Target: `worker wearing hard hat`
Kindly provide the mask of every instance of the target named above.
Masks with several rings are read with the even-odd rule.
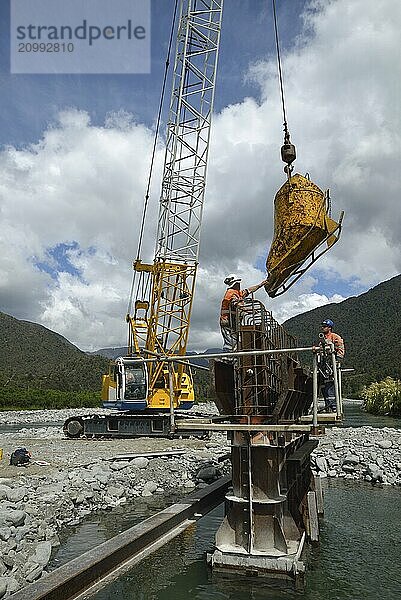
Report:
[[[323,333],[325,342],[330,342],[333,344],[336,357],[338,363],[344,358],[345,350],[344,342],[341,336],[333,332],[334,322],[330,319],[326,319],[321,323],[322,333]],[[336,405],[334,379],[331,365],[327,364],[326,367],[326,373],[324,374],[324,382],[322,388],[322,393],[325,403],[325,411],[332,411],[336,412],[337,408]]]
[[[345,353],[345,349],[344,342],[340,335],[333,332],[334,322],[330,319],[326,319],[322,322],[321,326],[326,342],[332,342],[334,346],[334,350],[337,358],[340,360],[344,358]]]
[[[267,280],[266,278],[259,284],[241,290],[240,287],[241,279],[235,274],[230,274],[223,280],[227,288],[221,304],[220,323],[221,330],[224,342],[224,349],[227,351],[234,351],[236,344],[236,331],[235,318],[236,308],[240,302],[241,302],[250,294],[255,292],[266,284]]]

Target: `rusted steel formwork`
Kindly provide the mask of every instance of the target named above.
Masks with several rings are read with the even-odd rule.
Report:
[[[317,441],[309,439],[309,433],[285,431],[285,425],[298,422],[308,411],[312,402],[312,381],[310,375],[300,366],[296,352],[283,355],[260,355],[239,357],[228,362],[214,362],[213,372],[218,406],[221,413],[231,415],[231,423],[246,423],[255,425],[250,431],[233,431],[231,439],[231,452],[233,489],[226,495],[226,516],[216,535],[216,549],[209,561],[214,571],[232,574],[288,578],[302,583],[305,568],[301,556],[309,522],[307,496],[314,486],[310,465],[310,454],[317,445]],[[295,339],[287,334],[260,302],[250,300],[237,309],[236,321],[237,350],[273,350],[296,347]],[[269,424],[273,425],[271,431],[264,431]],[[275,430],[282,424],[284,430]],[[264,428],[258,431],[258,424]]]
[[[215,361],[212,370],[213,382],[217,397],[217,405],[221,414],[262,416],[264,422],[278,423],[283,421],[294,422],[309,411],[312,401],[312,379],[299,364],[296,352],[281,356],[259,355],[240,357],[237,361],[225,362]],[[265,308],[261,302],[251,300],[245,302],[243,307],[237,309],[237,314],[232,324],[236,329],[237,342],[236,347],[239,351],[288,349],[296,346],[296,340],[285,331]]]

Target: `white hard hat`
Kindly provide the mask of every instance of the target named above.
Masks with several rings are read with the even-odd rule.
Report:
[[[224,280],[225,285],[226,285],[230,288],[234,286],[237,283],[241,282],[241,278],[237,277],[239,276],[235,274],[229,274]]]

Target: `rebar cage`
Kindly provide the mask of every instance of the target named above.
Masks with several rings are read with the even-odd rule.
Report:
[[[236,414],[246,414],[272,416],[279,399],[288,383],[288,370],[293,370],[299,366],[297,354],[295,352],[284,357],[280,356],[256,355],[239,358],[236,370],[237,379],[235,405]],[[251,297],[245,299],[236,309],[235,328],[236,345],[237,349],[242,351],[251,350],[273,350],[296,347],[296,339],[287,333],[284,329],[273,317],[271,312],[267,310],[261,302]]]

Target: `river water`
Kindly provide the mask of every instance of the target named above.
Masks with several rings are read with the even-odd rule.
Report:
[[[205,554],[213,549],[214,534],[223,517],[223,508],[219,507],[202,519],[193,527],[151,556],[118,580],[102,590],[95,596],[95,600],[296,600],[360,600],[398,600],[401,596],[401,574],[399,566],[399,557],[401,553],[401,499],[399,489],[388,487],[381,489],[368,485],[329,480],[325,492],[325,515],[321,525],[321,545],[309,555],[306,590],[302,593],[295,592],[292,588],[275,587],[256,581],[233,581],[212,578],[206,565]]]
[[[213,551],[214,535],[223,518],[223,506],[218,507],[174,540],[95,595],[93,600],[317,600],[398,600],[401,596],[401,572],[399,564],[401,553],[401,490],[389,486],[378,488],[366,483],[328,479],[323,481],[325,501],[325,514],[321,524],[321,545],[309,552],[306,589],[303,593],[281,586],[274,586],[254,580],[233,582],[212,577],[206,565],[205,553]],[[155,498],[145,503],[118,507],[112,514],[92,515],[81,525],[68,533],[52,565],[54,568],[68,561],[171,503],[174,498]],[[373,417],[362,412],[359,403],[347,403],[345,426],[400,427],[400,421],[386,417]]]
[[[0,423],[0,433],[23,433],[23,430],[30,429],[42,429],[50,427],[58,427],[61,429],[63,425],[63,421],[38,421],[40,422],[26,423],[14,423],[10,424],[4,423]]]
[[[401,428],[401,419],[397,419],[389,416],[376,416],[363,411],[361,403],[357,401],[346,401],[344,403],[344,410],[345,416],[343,426],[346,427],[353,427],[370,426],[375,428],[392,427]]]

